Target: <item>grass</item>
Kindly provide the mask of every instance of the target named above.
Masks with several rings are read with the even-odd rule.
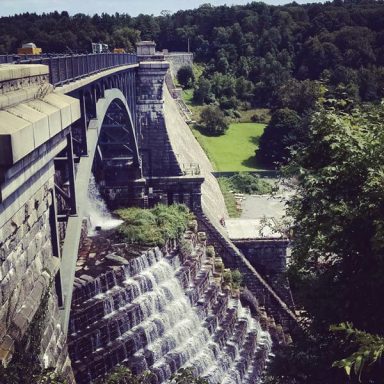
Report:
[[[197,121],[199,122],[201,110],[207,105],[198,104],[193,101],[193,96],[194,90],[195,89],[192,88],[188,89],[184,89],[182,93],[183,100],[190,109],[192,113],[192,120]]]
[[[221,177],[217,179],[224,198],[225,204],[227,208],[228,213],[231,218],[236,218],[240,217],[241,213],[242,212],[237,209],[235,196],[231,190],[231,184],[229,180],[229,179]]]
[[[193,133],[208,156],[216,171],[254,171],[262,168],[257,163],[255,157],[255,151],[258,147],[258,141],[264,130],[265,125],[256,123],[231,123],[225,135],[219,136],[207,136],[195,128],[192,128]]]

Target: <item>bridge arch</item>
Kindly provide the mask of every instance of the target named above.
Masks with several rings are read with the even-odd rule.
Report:
[[[102,121],[98,137],[97,150],[95,151],[94,166],[94,171],[96,179],[102,186],[106,184],[110,186],[115,185],[125,186],[133,180],[140,179],[142,175],[141,163],[133,118],[129,106],[125,97],[121,90],[114,88],[105,91],[105,97],[98,102],[96,107],[98,120]]]
[[[87,131],[87,138],[88,156],[81,157],[77,169],[75,186],[77,215],[69,216],[67,223],[66,234],[62,250],[61,283],[64,299],[64,306],[62,310],[62,322],[66,334],[68,328],[72,296],[72,290],[74,279],[83,218],[86,216],[86,204],[89,182],[94,164],[94,160],[103,155],[103,148],[100,148],[100,139],[111,128],[108,124],[111,107],[119,109],[125,119],[122,126],[118,124],[130,142],[119,144],[129,144],[130,162],[131,160],[134,173],[128,173],[129,178],[123,182],[133,181],[134,178],[140,179],[142,177],[141,162],[139,155],[137,139],[131,112],[126,99],[123,93],[118,89],[114,88],[104,90],[104,96],[97,101],[96,108],[96,118],[90,120]],[[117,157],[106,160],[112,162],[112,168],[119,168],[123,163],[125,167],[127,161],[126,156],[121,156],[122,160]]]

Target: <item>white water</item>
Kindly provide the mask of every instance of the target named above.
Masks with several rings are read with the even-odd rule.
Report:
[[[258,359],[256,351],[264,350],[267,356],[271,347],[270,335],[262,330],[259,323],[252,317],[248,309],[242,307],[239,299],[231,298],[224,306],[224,314],[221,320],[215,319],[215,325],[210,332],[206,322],[207,318],[192,305],[176,277],[180,262],[171,261],[158,250],[152,250],[132,260],[125,266],[121,281],[117,282],[115,274],[109,276],[109,290],[101,289],[101,282],[98,277],[92,285],[92,297],[88,301],[102,304],[99,320],[101,324],[109,323],[116,324],[117,328],[104,327],[102,332],[97,328],[90,333],[91,343],[91,351],[87,353],[84,361],[83,339],[79,340],[72,357],[75,362],[83,361],[87,364],[92,354],[105,349],[120,347],[120,361],[136,361],[140,366],[139,370],[150,370],[157,376],[157,383],[168,383],[172,374],[181,367],[191,367],[194,373],[206,379],[209,384],[258,384],[265,361]],[[73,335],[85,333],[95,319],[94,314],[90,316],[92,322],[85,324],[79,323],[71,325]],[[88,366],[89,378],[84,383],[94,379],[92,366]],[[211,319],[216,316],[212,307],[208,314]],[[198,302],[204,301],[203,294]],[[86,322],[88,317],[82,317]]]
[[[86,216],[90,223],[88,236],[94,236],[97,232],[94,227],[100,227],[105,230],[112,229],[120,225],[123,221],[112,217],[101,195],[93,175],[91,175],[89,182],[88,193],[86,203]]]

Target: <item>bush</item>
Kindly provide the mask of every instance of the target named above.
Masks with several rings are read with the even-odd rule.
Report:
[[[239,105],[239,102],[235,96],[233,96],[229,98],[225,97],[220,98],[219,102],[221,110],[222,109],[228,110],[231,109],[237,109]]]
[[[151,246],[163,246],[168,239],[177,239],[186,230],[191,219],[192,215],[186,206],[179,204],[168,206],[159,204],[155,208],[148,210],[137,208],[118,209],[115,213],[125,222],[118,227],[119,232],[127,242]]]
[[[223,281],[224,285],[231,285],[232,283],[232,275],[230,270],[229,269],[225,269],[227,270],[224,270],[223,275]]]
[[[228,285],[233,289],[240,289],[243,279],[243,277],[241,273],[238,269],[235,270],[225,269],[223,273],[223,281],[224,285]]]
[[[181,368],[171,377],[170,384],[208,384],[208,382],[204,379],[197,377],[193,374],[193,370],[190,368]]]
[[[215,258],[215,250],[214,246],[210,245],[206,247],[206,256],[210,258]]]
[[[259,176],[248,173],[242,172],[244,173],[239,173],[234,175],[229,178],[229,182],[233,190],[239,193],[252,194],[257,194],[259,195],[272,193],[274,188],[270,183],[260,178]]]
[[[269,118],[268,114],[267,114],[263,112],[259,112],[254,114],[251,116],[251,121],[257,123],[267,123]]]
[[[232,271],[232,287],[235,289],[239,289],[243,281],[243,277],[241,273],[238,269]]]
[[[239,111],[235,110],[233,113],[234,117],[239,118],[240,120],[241,116],[241,113]]]
[[[145,372],[139,375],[133,375],[129,368],[121,365],[116,365],[111,372],[104,377],[96,381],[96,384],[151,384],[151,378],[153,378],[153,373]]]
[[[304,134],[302,130],[302,121],[300,116],[295,111],[287,109],[278,109],[272,114],[271,119],[259,141],[259,147],[256,153],[256,159],[261,163],[268,166],[284,163],[288,161],[290,154],[290,147],[297,144],[302,138]]]

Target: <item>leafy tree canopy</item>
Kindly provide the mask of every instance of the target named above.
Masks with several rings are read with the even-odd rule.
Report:
[[[285,163],[289,157],[289,148],[291,145],[296,144],[300,135],[301,119],[299,115],[293,110],[286,108],[282,109],[278,109],[272,114],[271,119],[259,141],[259,148],[256,153],[257,160],[268,166],[276,166],[276,164]]]
[[[200,116],[200,122],[203,130],[207,133],[211,135],[221,135],[225,133],[229,126],[228,121],[224,114],[219,107],[212,105],[208,105],[202,109]]]
[[[180,84],[183,88],[190,88],[194,85],[195,78],[192,67],[190,66],[182,66],[177,72],[177,79]]]
[[[307,144],[292,152],[293,160],[287,168],[288,175],[295,176],[298,184],[296,193],[289,202],[288,212],[292,219],[292,263],[290,269],[290,279],[295,295],[297,305],[303,310],[307,319],[306,337],[297,340],[276,359],[283,364],[290,362],[290,370],[285,373],[288,383],[340,383],[344,380],[331,364],[335,361],[340,361],[336,364],[350,369],[354,363],[355,371],[360,374],[359,352],[349,339],[341,339],[329,331],[330,326],[346,321],[351,322],[361,331],[349,331],[358,336],[372,334],[378,335],[376,347],[369,341],[365,344],[359,339],[360,348],[366,349],[368,361],[370,352],[380,350],[383,333],[383,312],[379,310],[384,292],[384,216],[384,167],[384,113],[381,107],[357,108],[347,113],[340,109],[345,103],[329,103],[330,107],[322,107],[311,117]],[[380,384],[384,373],[382,364],[374,364],[362,372],[361,379],[363,383]],[[358,375],[352,374],[349,380],[353,384],[359,381]],[[277,377],[282,380],[284,373],[275,365]],[[299,360],[307,361],[304,368]]]

